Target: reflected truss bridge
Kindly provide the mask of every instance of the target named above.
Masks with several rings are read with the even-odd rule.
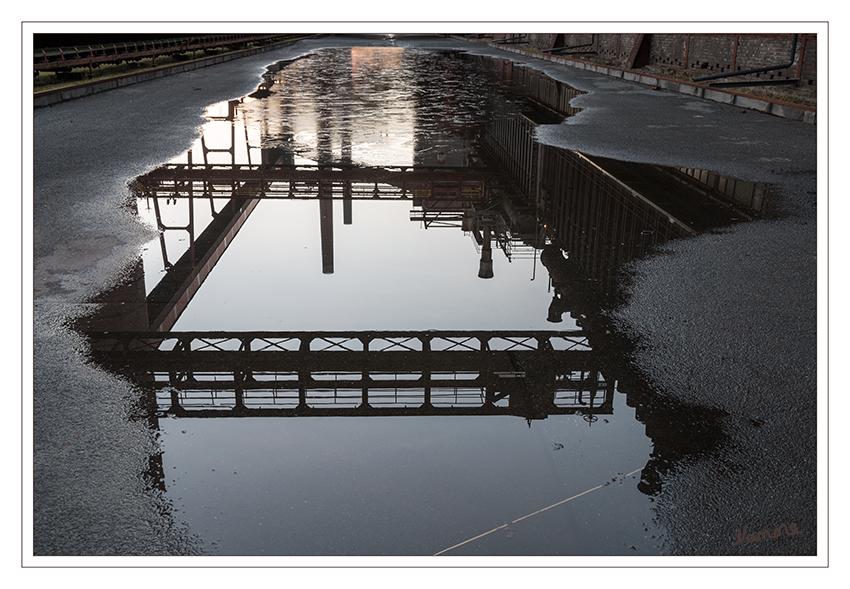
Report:
[[[614,382],[606,382],[600,371],[599,360],[582,331],[365,331],[353,332],[91,332],[94,360],[113,371],[126,375],[155,396],[157,415],[188,417],[482,415],[515,415],[531,420],[558,414],[579,414],[591,422],[600,414],[612,414]]]

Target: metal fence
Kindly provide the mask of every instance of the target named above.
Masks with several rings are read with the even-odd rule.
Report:
[[[603,289],[607,289],[614,270],[624,263],[647,252],[657,243],[671,239],[694,235],[695,231],[617,179],[580,153],[541,145],[540,156],[541,173],[540,200],[544,208],[547,229],[561,247],[577,260],[587,277],[598,282]]]
[[[89,44],[76,46],[35,49],[33,56],[33,66],[36,71],[48,71],[65,70],[75,67],[87,67],[91,69],[102,64],[136,60],[174,54],[208,50],[213,48],[244,44],[252,42],[264,42],[287,37],[282,35],[230,34],[156,39],[103,44]]]

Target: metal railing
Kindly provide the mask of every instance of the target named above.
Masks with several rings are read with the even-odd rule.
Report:
[[[67,69],[75,67],[87,67],[92,68],[100,64],[147,58],[154,58],[165,55],[206,50],[218,47],[255,42],[263,42],[286,37],[286,35],[232,34],[230,35],[215,35],[158,39],[113,43],[37,49],[33,55],[33,66],[36,71],[51,71]]]

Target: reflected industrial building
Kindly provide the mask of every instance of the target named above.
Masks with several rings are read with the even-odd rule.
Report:
[[[580,414],[589,423],[612,411],[614,390],[625,393],[656,447],[641,484],[646,493],[657,491],[657,472],[687,453],[700,452],[717,439],[716,415],[694,414],[692,409],[658,401],[628,368],[600,310],[624,264],[668,240],[688,237],[713,228],[763,215],[770,203],[765,185],[740,182],[710,172],[620,162],[545,145],[535,141],[535,128],[576,113],[568,104],[577,91],[532,70],[494,58],[449,54],[445,59],[469,59],[514,88],[522,108],[464,128],[422,128],[410,120],[413,150],[409,164],[364,166],[353,152],[358,129],[341,124],[329,129],[324,123],[343,115],[316,98],[312,145],[301,140],[310,124],[294,111],[274,119],[291,123],[274,128],[258,112],[296,108],[278,97],[288,83],[286,66],[268,75],[249,103],[231,100],[208,124],[197,148],[134,181],[137,205],[152,208],[160,236],[163,277],[146,293],[142,260],[133,267],[130,280],[104,295],[102,311],[80,323],[91,338],[93,358],[104,367],[129,377],[147,392],[153,415],[214,418],[232,417],[512,415],[531,421],[558,414]],[[318,201],[322,273],[334,274],[334,207],[342,205],[344,224],[355,223],[354,208],[366,216],[371,202],[386,200],[410,201],[410,220],[427,229],[463,231],[476,243],[479,278],[498,280],[492,252],[502,251],[506,259],[534,258],[546,272],[552,298],[547,317],[552,330],[460,331],[297,331],[176,332],[172,328],[259,203],[265,199]],[[351,49],[351,77],[339,83],[357,87],[360,73],[374,73],[371,50]],[[187,236],[186,248],[176,260],[165,239],[171,232]],[[707,435],[689,436],[669,425],[679,413],[691,424]],[[575,319],[579,329],[557,330],[565,315]],[[261,124],[259,145],[251,145],[249,128]],[[456,108],[453,92],[443,89],[447,108]],[[180,208],[180,222],[169,220]]]

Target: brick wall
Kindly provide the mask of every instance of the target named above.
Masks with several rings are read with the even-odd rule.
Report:
[[[654,34],[651,40],[650,63],[654,63],[676,67],[685,67],[688,50],[687,36],[675,34]]]
[[[793,42],[791,33],[786,35],[726,35],[722,36],[698,35],[690,35],[688,69],[705,69],[707,74],[753,69],[779,65],[793,61],[792,65],[787,68],[752,74],[750,78],[762,80],[778,80],[800,78],[800,86],[812,88],[816,86],[816,36],[799,34],[793,58],[791,52]]]
[[[547,49],[552,47],[556,36],[556,34],[530,34],[528,42],[532,47],[539,49]]]
[[[687,69],[706,70],[704,75],[726,72],[731,70],[735,51],[735,36],[729,35],[718,36],[706,35],[686,35],[688,44]]]
[[[793,34],[651,34],[649,65],[686,69],[695,76],[716,74],[783,64],[789,61]],[[587,44],[593,39],[593,47],[581,47],[575,51],[594,51],[594,55],[582,54],[575,57],[580,59],[599,62],[618,67],[629,67],[628,60],[639,34],[589,34],[562,33],[558,34],[531,34],[528,39],[529,45],[538,49]],[[790,68],[751,75],[752,79],[779,79],[800,78],[800,87],[812,89],[816,88],[817,72],[817,39],[815,34],[799,34],[793,64]]]

